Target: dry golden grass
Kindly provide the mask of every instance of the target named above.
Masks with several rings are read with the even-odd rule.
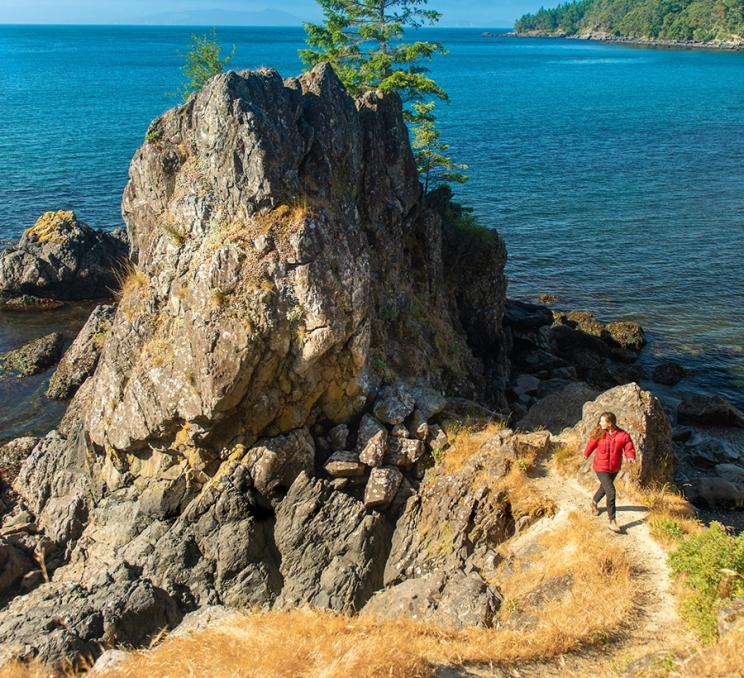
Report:
[[[740,624],[737,628],[732,631],[716,644],[700,650],[685,664],[681,668],[679,673],[686,678],[707,678],[712,675],[718,678],[741,678],[744,674],[744,625]]]
[[[496,434],[506,429],[506,424],[503,420],[479,424],[473,424],[456,421],[445,421],[441,425],[448,438],[450,445],[442,456],[443,472],[450,473],[460,470],[465,462],[479,452],[484,444]]]
[[[530,567],[505,579],[505,617],[519,610],[536,618],[533,627],[451,630],[412,620],[381,621],[365,616],[351,618],[327,612],[307,609],[241,614],[185,638],[167,638],[154,648],[134,653],[130,662],[100,675],[121,678],[154,678],[158,676],[206,676],[215,677],[254,676],[263,678],[316,677],[331,678],[422,677],[435,676],[436,667],[494,663],[506,665],[530,661],[543,661],[612,638],[632,617],[637,599],[630,565],[621,546],[599,530],[585,515],[572,514],[563,527],[543,537],[543,550],[530,561]],[[559,598],[533,607],[525,598],[547,579],[568,574],[574,579],[569,591]],[[1,673],[12,678],[36,678],[46,674],[41,668],[14,666]]]
[[[642,504],[648,508],[649,512],[647,520],[650,528],[650,534],[660,545],[667,549],[675,547],[684,536],[701,533],[705,528],[696,516],[695,510],[678,490],[667,484],[658,486],[641,487],[634,484],[624,490],[627,497]]]
[[[149,283],[148,275],[137,268],[131,262],[127,261],[120,270],[116,271],[116,276],[118,283],[118,289],[115,294],[124,315],[130,322],[138,310],[139,305],[147,291]]]

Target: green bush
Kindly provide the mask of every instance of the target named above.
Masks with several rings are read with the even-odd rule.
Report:
[[[674,574],[680,578],[688,594],[681,607],[682,616],[704,641],[711,642],[717,638],[717,612],[721,605],[729,599],[744,595],[744,533],[735,537],[728,534],[723,526],[717,522],[713,522],[708,529],[681,542],[679,546],[669,557],[669,564]]]

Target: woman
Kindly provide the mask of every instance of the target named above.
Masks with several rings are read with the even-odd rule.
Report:
[[[606,495],[606,499],[609,521],[609,529],[617,533],[622,532],[615,520],[615,500],[616,496],[614,484],[614,480],[621,468],[623,454],[630,463],[635,463],[636,453],[633,443],[628,433],[617,426],[617,422],[615,414],[611,412],[605,412],[600,415],[599,424],[593,431],[584,452],[585,460],[594,452],[593,467],[600,483],[591,503],[592,514],[599,515],[597,503]]]

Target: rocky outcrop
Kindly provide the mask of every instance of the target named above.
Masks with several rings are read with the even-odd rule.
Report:
[[[49,398],[64,399],[71,397],[85,380],[92,374],[96,367],[105,338],[110,330],[114,315],[115,307],[111,305],[99,305],[94,310],[72,344],[67,350],[51,378],[46,394]]]
[[[329,67],[321,66],[299,78],[283,81],[275,71],[230,73],[216,77],[186,103],[153,122],[147,143],[135,155],[122,205],[134,257],[94,371],[75,394],[59,429],[38,442],[15,482],[19,506],[33,517],[34,530],[48,542],[51,582],[12,602],[11,622],[0,628],[0,644],[7,650],[17,638],[27,638],[21,615],[38,627],[53,627],[52,599],[64,597],[72,616],[61,638],[26,643],[32,655],[99,653],[102,641],[141,643],[127,632],[100,633],[104,590],[111,587],[110,600],[121,600],[115,573],[128,572],[121,585],[150,588],[158,626],[196,608],[213,605],[279,607],[308,603],[344,612],[359,610],[383,584],[394,529],[432,460],[432,451],[449,445],[440,423],[460,406],[472,409],[474,397],[493,407],[504,403],[507,356],[502,329],[505,248],[497,234],[467,225],[445,191],[423,199],[398,97],[371,93],[354,102]],[[511,516],[499,503],[502,495],[473,498],[463,479],[459,490],[466,501],[504,519],[478,514],[478,529],[496,521],[508,534]]]
[[[110,233],[95,230],[80,222],[71,210],[44,213],[33,227],[26,230],[15,247],[8,248],[0,254],[0,297],[12,305],[12,299],[27,296],[27,300],[38,308],[38,304],[33,303],[33,297],[66,300],[108,297],[118,288],[116,270],[127,257],[126,239],[121,231]]]
[[[31,376],[44,371],[58,362],[62,354],[64,340],[61,334],[56,331],[40,338],[28,342],[22,346],[0,355],[0,368],[16,373],[22,376]]]
[[[491,627],[502,600],[499,592],[475,572],[468,574],[458,571],[447,574],[439,571],[416,578],[410,579],[376,594],[364,608],[364,614],[383,619],[411,618],[432,624],[453,628],[478,627]]]

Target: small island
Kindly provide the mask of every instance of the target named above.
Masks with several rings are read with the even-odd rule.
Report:
[[[515,24],[513,36],[534,37],[558,37],[679,47],[699,47],[740,50],[744,48],[744,0],[686,0],[672,4],[656,0],[577,0],[522,16]]]

